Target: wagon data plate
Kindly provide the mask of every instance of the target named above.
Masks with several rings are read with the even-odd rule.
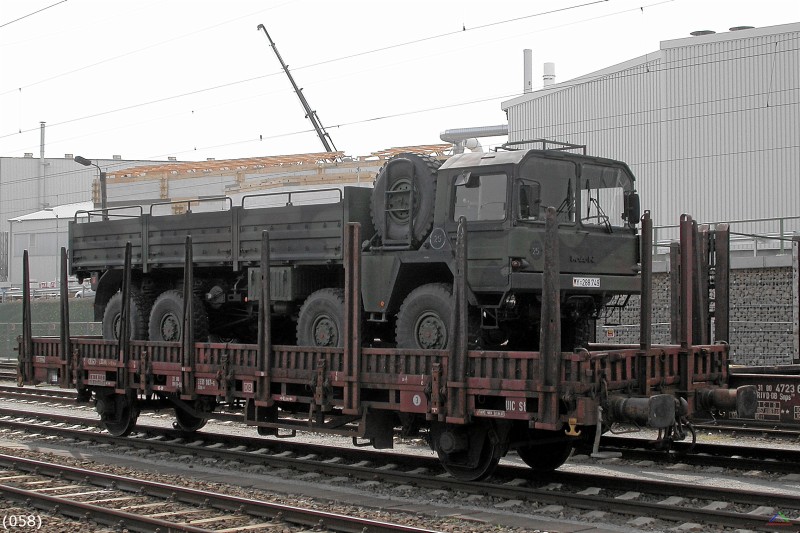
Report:
[[[578,288],[600,288],[600,277],[573,277],[572,282],[572,286]]]

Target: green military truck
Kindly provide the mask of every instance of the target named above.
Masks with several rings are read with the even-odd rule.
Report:
[[[631,170],[622,162],[555,149],[522,149],[454,155],[444,162],[409,152],[392,157],[379,172],[373,186],[244,196],[238,206],[229,199],[215,199],[217,210],[198,210],[198,203],[188,203],[188,212],[157,216],[153,205],[131,217],[129,208],[90,212],[89,221],[70,224],[70,269],[79,279],[92,278],[95,295],[95,314],[108,340],[117,337],[122,307],[121,287],[126,242],[133,244],[130,314],[131,338],[164,341],[180,340],[183,323],[183,272],[186,235],[191,235],[194,266],[193,324],[196,341],[252,343],[257,337],[262,231],[269,231],[271,315],[274,343],[308,346],[342,346],[344,327],[344,233],[347,223],[360,222],[363,241],[360,248],[363,344],[405,348],[444,349],[451,340],[450,318],[455,267],[455,238],[459,220],[465,218],[468,243],[467,271],[470,341],[475,347],[535,350],[539,347],[541,299],[544,269],[544,212],[549,205],[556,208],[559,225],[560,311],[562,318],[562,349],[569,350],[588,341],[591,322],[614,298],[641,292],[637,225],[640,205]]]

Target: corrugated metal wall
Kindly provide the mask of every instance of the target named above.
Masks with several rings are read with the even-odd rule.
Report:
[[[0,232],[0,282],[8,282],[8,232]]]
[[[52,206],[92,200],[92,183],[98,174],[96,167],[84,167],[73,161],[71,157],[57,158],[45,158],[43,195],[40,199],[39,181],[40,171],[40,160],[36,158],[19,158],[1,157],[0,162],[0,231],[8,231],[8,219],[41,210],[45,204]],[[100,167],[108,170],[159,163],[149,161],[95,160]]]
[[[508,103],[510,141],[544,137],[588,146],[588,153],[627,161],[637,177],[643,208],[652,210],[656,225],[676,224],[681,213],[689,213],[702,222],[800,216],[800,23],[774,27],[663,42],[660,51],[585,78],[561,84],[525,102],[523,97]],[[779,223],[739,224],[740,231],[751,233],[777,233]],[[800,231],[800,220],[787,221],[785,227]]]

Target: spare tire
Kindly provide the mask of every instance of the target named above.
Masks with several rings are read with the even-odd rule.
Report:
[[[399,244],[408,242],[415,247],[426,239],[432,227],[435,203],[437,171],[442,162],[428,156],[411,153],[402,153],[390,158],[377,174],[372,194],[371,211],[373,223],[377,233],[385,244]]]

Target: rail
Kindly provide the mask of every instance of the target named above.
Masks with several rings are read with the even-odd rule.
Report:
[[[343,201],[343,191],[339,188],[332,187],[330,188],[326,188],[306,190],[285,191],[254,194],[242,196],[241,203],[242,208],[246,209],[248,208],[246,204],[249,199],[256,198],[260,198],[275,197],[283,195],[287,197],[287,199],[284,205],[289,206],[294,206],[292,199],[293,196],[314,194],[328,192],[334,192],[338,194],[338,199],[329,203],[335,203]],[[253,208],[258,208],[264,206],[253,206]]]
[[[119,218],[137,218],[141,216],[143,212],[142,206],[136,205],[127,205],[116,207],[103,209],[89,210],[77,210],[73,218],[73,222],[78,223],[84,223],[91,222],[93,217],[99,217],[105,220],[112,217]],[[134,210],[138,209],[139,214],[121,214],[120,211]],[[82,213],[86,215],[86,217],[81,217]]]
[[[227,205],[229,211],[232,207],[232,201],[230,197],[224,196],[220,196],[216,197],[212,197],[195,199],[185,200],[178,200],[166,202],[158,202],[149,205],[149,214],[153,216],[153,208],[155,207],[169,205],[181,205],[186,204],[186,212],[188,213],[192,212],[191,209],[193,203],[196,204],[207,202],[212,202],[227,201]]]
[[[507,142],[498,147],[495,151],[501,150],[518,150],[520,146],[529,145],[541,145],[541,150],[547,150],[564,151],[577,150],[581,151],[583,155],[587,155],[587,146],[556,141],[548,139],[532,139],[530,140],[526,140]]]
[[[800,215],[796,216],[741,219],[697,224],[713,226],[720,224],[737,225],[759,224],[765,226],[777,224],[776,231],[764,232],[737,232],[731,231],[731,246],[751,244],[754,257],[758,254],[760,244],[770,241],[778,243],[779,254],[784,254],[791,251],[791,245],[787,249],[786,242],[790,243],[800,235]],[[657,249],[668,249],[670,244],[677,236],[678,225],[668,225],[654,226],[654,236],[653,255],[665,254]],[[674,233],[674,237],[659,238],[659,234],[670,234]]]

